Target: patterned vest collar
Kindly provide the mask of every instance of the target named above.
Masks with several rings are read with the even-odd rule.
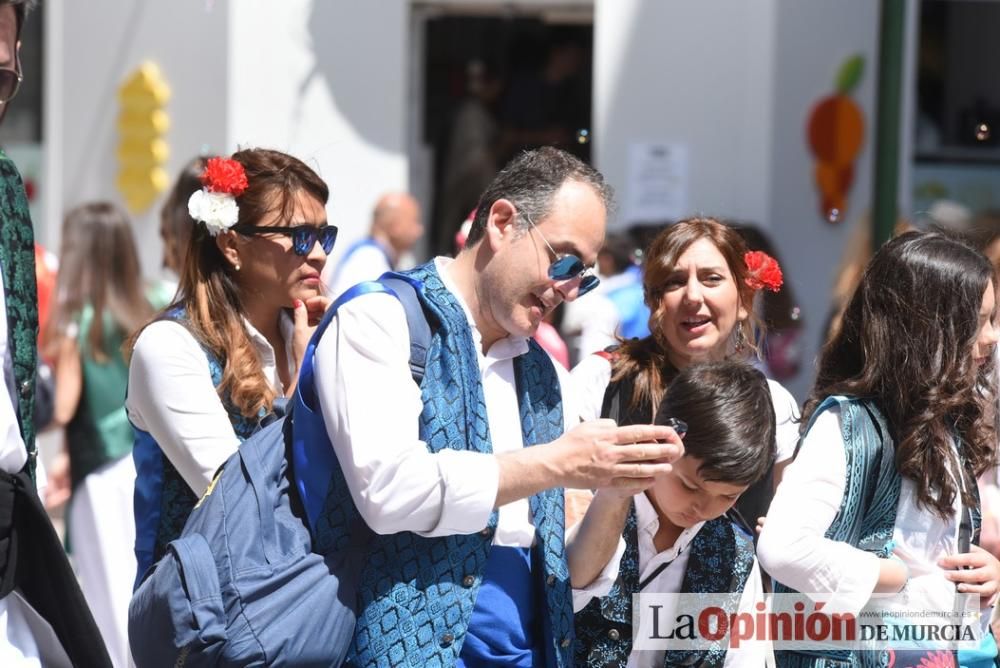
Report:
[[[13,367],[15,387],[18,393],[18,419],[23,440],[28,453],[28,469],[33,478],[35,463],[35,427],[33,417],[35,398],[35,376],[37,364],[37,348],[38,318],[33,229],[28,204],[20,174],[12,161],[0,150],[0,263],[2,267],[8,334],[9,353]]]
[[[576,616],[576,628],[579,640],[575,665],[584,666],[626,665],[632,645],[632,595],[640,591],[637,517],[633,503],[622,535],[626,542],[626,549],[621,561],[618,579],[606,596],[593,601]],[[734,610],[754,564],[753,539],[739,531],[726,516],[705,522],[690,544],[688,562],[679,593],[690,594],[731,592],[735,594],[732,602]],[[708,650],[692,651],[669,650],[664,653],[664,667],[677,666],[723,667],[726,654],[725,647],[719,646]]]
[[[357,666],[396,665],[453,665],[458,658],[483,575],[499,514],[494,511],[482,533],[428,538],[405,532],[387,536],[372,536],[359,590],[359,616],[349,662]],[[444,284],[432,262],[406,273],[421,283],[420,298],[434,331],[421,390],[424,407],[419,419],[419,434],[433,453],[447,448],[491,453],[492,445],[476,349],[464,309]],[[571,592],[564,549],[563,490],[555,488],[529,498],[537,538],[535,550],[549,623],[543,634],[548,666],[571,666],[573,637]],[[563,415],[558,378],[547,355],[531,340],[528,353],[514,359],[516,385],[524,443],[528,446],[553,441],[563,432]]]

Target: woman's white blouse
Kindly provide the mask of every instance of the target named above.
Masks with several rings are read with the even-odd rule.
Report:
[[[136,428],[149,432],[193,492],[199,497],[204,493],[217,470],[237,448],[239,441],[213,383],[205,353],[198,342],[184,326],[170,320],[162,320],[148,325],[137,339],[129,367],[129,384],[125,403],[129,418]],[[252,343],[260,358],[264,375],[271,387],[280,395],[284,393],[273,348],[249,322],[244,321]],[[294,328],[291,318],[283,311],[279,328],[286,343],[287,358],[284,362],[290,374],[296,371],[291,344]]]
[[[777,580],[802,593],[835,593],[843,610],[857,614],[875,590],[879,574],[879,558],[845,543],[824,537],[840,507],[846,482],[846,464],[839,409],[835,407],[818,416],[805,437],[795,461],[787,468],[770,508],[765,526],[758,545],[758,557],[763,567]],[[947,580],[937,562],[944,556],[957,553],[961,498],[956,498],[952,515],[945,519],[917,505],[917,488],[912,480],[903,478],[893,536],[895,552],[909,567],[910,577],[905,589],[908,594],[928,597],[924,599],[944,610],[952,609],[955,584]],[[956,452],[952,465],[958,464]]]
[[[600,417],[604,396],[611,377],[611,363],[601,355],[591,354],[582,360],[571,372],[572,389],[574,396],[574,404],[580,412],[579,419],[585,421],[596,419]],[[798,407],[792,395],[780,384],[775,381],[767,379],[775,412],[776,422],[776,462],[788,461],[793,456],[798,439]]]

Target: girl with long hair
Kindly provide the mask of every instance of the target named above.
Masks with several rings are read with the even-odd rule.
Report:
[[[754,351],[762,330],[753,313],[754,296],[760,288],[780,289],[780,271],[769,257],[749,252],[739,232],[712,217],[685,219],[663,230],[650,244],[643,268],[644,299],[650,310],[650,336],[623,341],[616,349],[587,356],[572,372],[572,381],[578,398],[582,421],[608,416],[621,424],[650,424],[661,401],[674,378],[682,370],[696,363],[743,357]],[[793,453],[797,437],[797,403],[779,383],[768,380],[776,422],[776,471],[753,485],[736,506],[749,530],[767,510],[774,481]]]
[[[802,443],[774,499],[758,545],[761,564],[782,586],[808,594],[835,594],[846,612],[856,614],[874,593],[904,592],[934,609],[951,611],[955,592],[978,594],[984,606],[991,606],[1000,585],[1000,562],[976,545],[980,518],[975,478],[996,463],[997,434],[995,346],[997,339],[996,277],[988,260],[966,244],[939,233],[908,232],[886,243],[873,257],[845,310],[839,330],[822,351],[816,383],[804,407]],[[779,665],[798,666],[826,665],[821,657],[778,652]],[[893,650],[879,665],[906,665]],[[861,657],[839,656],[843,660],[868,660]]]
[[[131,548],[135,536],[131,499],[136,472],[130,455],[134,437],[123,406],[128,370],[120,350],[124,339],[150,317],[154,309],[145,296],[136,246],[127,215],[114,205],[103,201],[79,206],[67,213],[62,229],[55,316],[49,323],[49,337],[56,352],[54,424],[65,428],[66,450],[58,457],[51,471],[52,487],[68,483],[72,492],[68,513],[68,540],[82,588],[115,666],[128,666],[127,608],[135,563]]]
[[[176,299],[134,338],[129,374],[128,414],[136,430],[136,549],[139,576],[162,555],[167,543],[178,535],[197,499],[205,492],[217,470],[243,440],[258,430],[293,391],[304,350],[329,301],[321,293],[320,274],[336,239],[337,227],[328,224],[325,209],[329,189],[313,170],[296,158],[274,150],[246,149],[228,158],[209,158],[202,179],[204,188],[190,196],[189,211],[195,224],[188,246]]]

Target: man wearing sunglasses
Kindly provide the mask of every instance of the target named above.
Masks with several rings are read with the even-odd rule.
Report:
[[[405,274],[419,282],[418,296],[434,332],[420,388],[411,380],[407,321],[399,301],[384,294],[367,294],[342,304],[316,351],[316,387],[327,433],[342,466],[346,486],[362,518],[372,530],[364,560],[351,665],[571,666],[573,640],[571,595],[564,546],[563,487],[643,489],[680,454],[682,445],[671,428],[650,425],[619,428],[611,421],[570,425],[552,360],[530,338],[544,317],[562,302],[578,298],[598,285],[592,267],[603,239],[612,193],[600,174],[566,152],[545,148],[521,154],[501,172],[482,196],[465,249],[456,259],[438,258]],[[345,513],[326,518],[335,532],[343,529]]]
[[[0,398],[0,666],[111,666],[108,655],[58,538],[39,499],[35,478],[36,449],[33,413],[37,359],[36,335],[38,326],[33,231],[23,184],[14,163],[0,150],[0,272],[3,306],[0,310],[0,359],[6,391]],[[2,119],[21,82],[19,53],[21,28],[34,2],[27,0],[0,0],[0,115]]]

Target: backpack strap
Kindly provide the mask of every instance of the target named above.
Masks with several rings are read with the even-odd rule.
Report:
[[[315,389],[314,355],[318,344],[330,323],[342,305],[360,296],[375,293],[389,294],[399,300],[405,311],[411,343],[409,364],[414,381],[419,385],[424,375],[427,351],[430,346],[432,331],[418,296],[423,284],[419,281],[403,274],[388,272],[378,280],[357,284],[346,291],[332,304],[310,340],[300,366],[299,379],[292,404],[296,405],[292,419],[293,424],[292,453],[291,462],[300,498],[311,527],[314,531],[329,489],[332,474],[336,469],[336,455],[326,433]]]
[[[418,296],[418,291],[421,287],[420,282],[407,276],[393,272],[386,272],[378,281],[398,298],[405,311],[409,333],[410,345],[409,365],[415,384],[420,385],[424,375],[427,355],[431,342],[432,330],[426,314]]]

